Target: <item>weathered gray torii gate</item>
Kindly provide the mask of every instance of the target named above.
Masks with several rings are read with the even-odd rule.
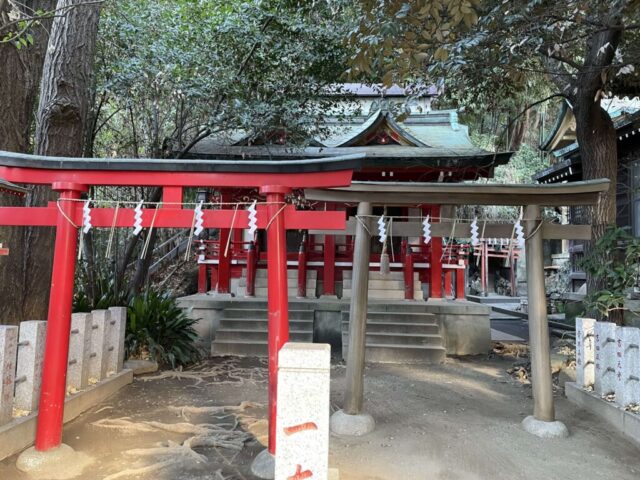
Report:
[[[471,184],[444,184],[354,182],[350,187],[331,189],[307,189],[304,194],[308,200],[359,203],[353,266],[352,295],[350,307],[350,329],[344,402],[343,408],[332,416],[331,428],[334,433],[346,435],[363,435],[373,430],[375,422],[363,409],[366,322],[367,318],[370,235],[366,217],[371,215],[373,205],[402,206],[425,204],[456,205],[499,205],[524,206],[525,243],[528,293],[528,309],[534,413],[523,420],[524,430],[541,437],[563,437],[569,435],[566,426],[555,419],[550,361],[550,352],[543,263],[543,239],[591,239],[591,225],[571,225],[543,224],[540,212],[542,206],[563,206],[594,205],[608,189],[609,179],[561,184],[539,185]],[[434,237],[451,235],[453,224],[449,222],[433,223],[432,233]],[[505,237],[505,225],[486,225],[484,237]],[[407,236],[422,236],[421,223],[415,222],[402,224]],[[470,238],[470,224],[457,223],[453,236]]]

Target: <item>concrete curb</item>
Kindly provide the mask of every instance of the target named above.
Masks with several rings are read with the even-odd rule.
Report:
[[[625,410],[614,403],[608,402],[592,392],[588,392],[582,389],[573,382],[567,382],[565,385],[565,394],[571,402],[595,414],[606,421],[620,433],[632,441],[640,447],[640,414],[636,414]]]
[[[64,423],[71,421],[90,408],[103,401],[133,381],[133,372],[129,370],[124,370],[110,377],[93,386],[65,398]],[[0,428],[0,461],[23,450],[33,444],[35,437],[37,418],[37,411],[24,417],[16,419]]]

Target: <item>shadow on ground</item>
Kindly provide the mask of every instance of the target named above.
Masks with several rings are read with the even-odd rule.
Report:
[[[532,409],[530,387],[513,380],[505,371],[512,364],[509,359],[476,357],[472,359],[449,359],[443,366],[369,365],[366,369],[366,409],[377,421],[376,432],[361,438],[331,438],[330,465],[339,468],[342,480],[486,480],[548,479],[579,480],[609,478],[636,480],[640,472],[640,452],[592,415],[576,408],[560,396],[556,399],[558,418],[569,426],[573,436],[565,440],[541,440],[522,431],[520,422]],[[92,409],[65,427],[64,442],[93,457],[93,463],[79,480],[205,480],[253,480],[249,465],[267,441],[267,374],[265,360],[229,358],[209,360],[196,368],[182,373],[166,372],[139,378],[108,401]],[[344,386],[344,364],[332,367],[332,409],[340,408]],[[0,480],[21,480],[29,478],[16,470],[14,457],[0,463]]]

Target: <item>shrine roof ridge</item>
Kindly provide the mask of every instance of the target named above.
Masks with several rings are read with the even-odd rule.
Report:
[[[212,172],[255,173],[297,173],[349,170],[361,168],[365,153],[353,153],[328,157],[278,160],[236,159],[232,160],[218,159],[191,159],[109,158],[57,157],[10,152],[0,150],[0,166],[31,169],[70,170],[104,170],[139,171],[208,173]]]

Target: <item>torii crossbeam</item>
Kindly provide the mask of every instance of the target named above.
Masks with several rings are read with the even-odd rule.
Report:
[[[56,227],[56,235],[44,362],[35,447],[42,452],[61,445],[68,351],[78,234],[78,228],[82,223],[82,195],[91,186],[134,186],[162,187],[162,202],[157,209],[142,209],[142,226],[158,228],[189,228],[193,226],[194,210],[182,208],[183,187],[226,187],[257,188],[266,198],[266,204],[259,206],[257,216],[258,228],[267,229],[269,336],[269,454],[275,454],[277,391],[276,387],[278,352],[289,337],[286,250],[286,229],[313,229],[344,230],[346,220],[344,211],[296,211],[293,205],[285,205],[285,196],[296,188],[324,188],[350,185],[353,171],[360,165],[363,155],[350,155],[327,159],[283,161],[168,160],[148,159],[82,159],[34,156],[0,151],[0,178],[16,183],[49,185],[61,195],[57,202],[51,202],[45,207],[0,207],[0,225]],[[129,228],[134,225],[134,208],[91,208],[92,227]],[[204,210],[203,228],[248,228],[248,211],[235,209]]]

